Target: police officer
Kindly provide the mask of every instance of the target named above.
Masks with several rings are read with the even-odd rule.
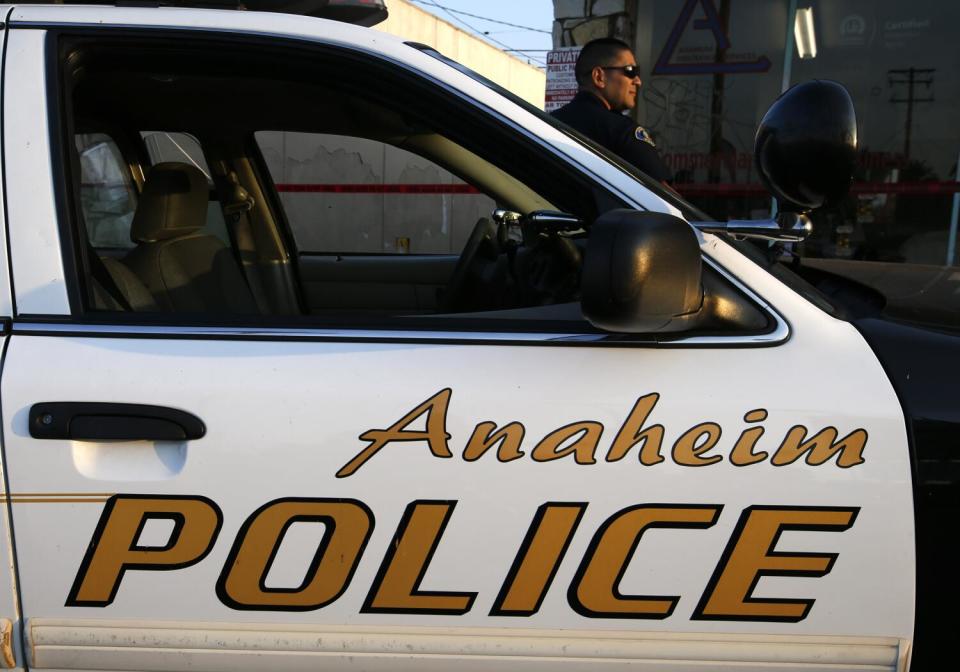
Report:
[[[626,42],[613,38],[600,38],[587,43],[582,49],[574,67],[579,91],[570,103],[552,112],[553,116],[587,137],[615,153],[658,181],[665,182],[672,176],[657,152],[654,142],[646,130],[621,113],[635,107],[637,96],[641,83],[635,57]]]

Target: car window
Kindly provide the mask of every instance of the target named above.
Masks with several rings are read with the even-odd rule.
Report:
[[[865,70],[860,60],[850,59],[844,49],[855,45],[869,52],[882,47],[869,42],[845,44],[816,59],[802,60],[793,52],[793,83],[820,78],[837,79],[850,89],[860,118],[861,150],[851,193],[841,203],[812,212],[813,233],[805,242],[771,245],[766,241],[743,241],[722,237],[803,297],[831,314],[849,316],[881,313],[891,318],[941,328],[958,329],[960,312],[949,298],[956,282],[954,268],[960,259],[956,234],[960,201],[956,180],[958,167],[956,135],[943,132],[956,128],[941,114],[941,123],[921,126],[916,130],[928,139],[921,145],[915,144],[926,156],[910,158],[909,137],[895,131],[897,124],[891,117],[897,105],[904,105],[912,82],[930,87],[933,70],[880,66],[887,54],[869,61],[874,64]],[[752,168],[752,131],[780,89],[780,75],[737,95],[736,100],[757,118],[742,125],[751,132],[740,137],[741,150],[735,153],[725,138],[721,157],[705,151],[712,134],[694,134],[686,124],[707,117],[690,112],[695,101],[688,95],[669,96],[664,91],[688,92],[692,76],[653,75],[645,85],[648,127],[665,140],[657,142],[667,163],[676,170],[675,191],[663,187],[620,158],[477,73],[424,45],[407,43],[479,81],[601,155],[679,209],[689,222],[765,218],[771,215],[773,199]],[[946,31],[923,47],[942,52]],[[711,174],[721,164],[730,181],[718,184]],[[673,20],[660,16],[664,32],[672,29]],[[879,96],[882,80],[890,90],[890,97]],[[821,14],[828,3],[813,3]],[[710,75],[700,75],[708,90]],[[877,8],[878,17],[887,10]]]
[[[407,46],[418,50],[444,63],[497,93],[536,117],[567,135],[572,139],[587,147],[630,175],[660,197],[678,208],[688,221],[705,221],[713,219],[680,197],[675,190],[665,188],[661,182],[649,176],[634,165],[571,127],[502,86],[468,67],[444,55],[435,49],[426,45],[414,42],[406,42]]]
[[[134,222],[136,245],[120,260],[155,296],[161,313],[297,315],[327,319],[401,318],[525,309],[534,315],[543,305],[570,304],[567,317],[580,323],[577,281],[584,242],[583,231],[530,231],[522,254],[512,254],[520,246],[519,217],[541,210],[564,211],[589,223],[599,211],[596,186],[564,166],[550,169],[536,152],[537,144],[463,114],[441,90],[422,80],[425,96],[413,90],[393,64],[359,60],[345,52],[318,59],[233,46],[222,48],[157,41],[147,51],[119,41],[113,54],[101,39],[83,58],[88,67],[77,74],[74,116],[101,119],[142,138],[145,158],[143,192]],[[112,106],[94,92],[137,90],[126,107]],[[246,104],[225,110],[223,103],[238,90],[246,91]],[[498,207],[512,214],[509,222],[492,217]],[[606,208],[619,205],[608,196]]]
[[[283,205],[298,253],[387,254],[459,254],[478,220],[491,215],[496,206],[494,200],[427,158],[376,140],[331,134],[273,131],[258,131],[255,136]]]
[[[141,137],[149,160],[134,223],[136,245],[85,286],[101,286],[113,302],[86,302],[86,312],[129,304],[133,311],[161,312],[170,321],[218,322],[224,318],[356,328],[593,332],[580,311],[580,277],[592,223],[606,211],[627,206],[615,193],[559,156],[543,152],[542,142],[410,71],[348,50],[313,46],[250,48],[238,43],[167,41],[161,36],[147,35],[137,42],[71,37],[63,52],[77,51],[85,67],[76,71],[70,113],[81,119],[101,119]],[[703,333],[767,333],[769,317],[719,273],[707,269],[705,283],[728,303],[740,294],[742,306],[724,315],[704,312]],[[135,91],[123,107],[112,106],[97,93]],[[226,222],[226,236],[210,226],[211,213]],[[139,287],[142,301],[119,295]],[[243,90],[245,104],[224,106]]]
[[[137,206],[137,191],[129,168],[113,138],[104,133],[89,133],[75,135],[75,143],[79,155],[80,177],[80,204],[89,242],[95,249],[127,249],[133,246],[129,233],[132,219]]]

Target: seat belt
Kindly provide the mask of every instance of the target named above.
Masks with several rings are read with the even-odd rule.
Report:
[[[270,305],[263,288],[256,262],[256,248],[252,234],[252,227],[249,214],[255,205],[255,201],[241,185],[235,172],[231,170],[227,176],[231,187],[226,199],[223,203],[223,210],[229,234],[237,253],[239,265],[259,311],[263,315],[271,314]]]
[[[92,246],[88,245],[87,250],[91,275],[94,281],[100,284],[103,289],[107,292],[109,296],[117,302],[125,312],[134,312],[133,308],[129,302],[123,294],[96,251]]]

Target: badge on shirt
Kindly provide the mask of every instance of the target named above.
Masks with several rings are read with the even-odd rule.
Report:
[[[635,130],[635,137],[639,140],[645,142],[654,147],[656,147],[655,143],[649,133],[641,126],[637,126]]]

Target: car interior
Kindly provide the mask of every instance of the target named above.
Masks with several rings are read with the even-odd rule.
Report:
[[[125,313],[143,318],[162,316],[207,320],[226,318],[342,324],[419,326],[472,318],[475,327],[497,329],[507,322],[537,322],[541,328],[592,330],[579,311],[579,281],[591,223],[602,212],[625,206],[618,199],[485,115],[410,73],[347,50],[260,48],[193,36],[175,41],[140,35],[108,41],[74,34],[59,36],[64,162],[68,171],[69,214],[78,248],[84,315]],[[287,204],[259,141],[264,132],[326,135],[379,143],[436,165],[474,195],[493,206],[445,252],[420,253],[416,250],[301,249]],[[714,269],[705,264],[702,318],[691,324],[698,333],[758,333],[770,329],[771,317]],[[317,207],[310,220],[353,236],[361,211]],[[154,156],[147,140],[158,136],[180,151]],[[115,230],[108,241],[95,232],[105,213]]]

